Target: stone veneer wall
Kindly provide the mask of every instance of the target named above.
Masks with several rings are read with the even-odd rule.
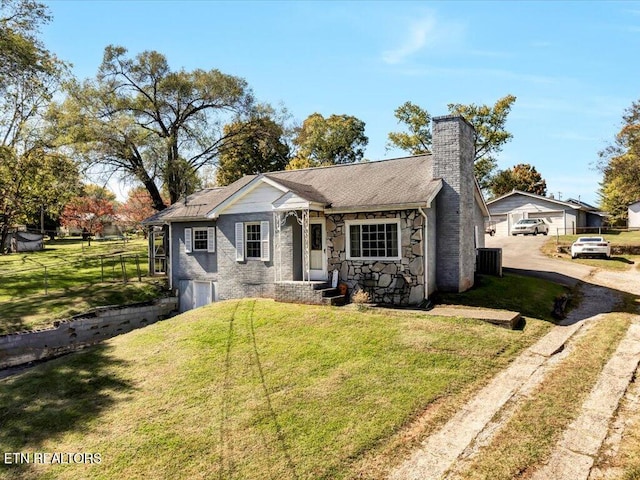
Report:
[[[416,209],[384,212],[349,214],[338,214],[328,215],[326,220],[327,238],[327,248],[329,275],[334,270],[338,269],[340,281],[347,284],[350,292],[359,287],[370,293],[373,302],[400,305],[419,304],[424,298],[424,268],[425,264],[423,240],[424,228],[424,218]],[[382,260],[347,260],[346,248],[347,244],[345,221],[357,219],[382,219],[384,218],[395,219],[400,217],[401,241],[401,259],[392,261]]]
[[[88,313],[77,315],[68,320],[56,321],[52,328],[10,334],[0,335],[0,369],[24,364],[29,362],[50,358],[74,351],[123,333],[154,323],[159,320],[167,318],[177,311],[177,297],[167,297],[148,302],[117,307],[100,307]]]

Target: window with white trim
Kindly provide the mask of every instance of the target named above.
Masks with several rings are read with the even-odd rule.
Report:
[[[270,223],[266,221],[252,222],[245,223],[239,222],[235,224],[235,235],[236,261],[242,262],[248,259],[254,260],[258,259],[266,262],[270,261]]]
[[[185,251],[186,253],[199,252],[204,252],[215,253],[215,227],[197,227],[195,228],[185,228],[184,233]]]
[[[346,221],[348,236],[348,259],[400,259],[400,223],[398,219],[381,219],[379,220],[366,220]]]
[[[208,233],[206,228],[193,228],[193,251],[206,251],[208,244],[208,237],[207,233]]]
[[[246,257],[255,259],[257,258],[261,258],[261,238],[260,223],[245,223],[245,229]]]

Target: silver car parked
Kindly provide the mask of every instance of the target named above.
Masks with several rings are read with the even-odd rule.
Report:
[[[512,235],[515,236],[519,234],[527,235],[531,234],[536,235],[540,233],[547,236],[549,229],[546,223],[541,218],[537,218],[520,219],[514,226],[512,230]]]

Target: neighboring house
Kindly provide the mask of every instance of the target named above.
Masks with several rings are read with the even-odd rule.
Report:
[[[603,225],[605,215],[596,208],[578,200],[571,199],[563,201],[526,192],[515,190],[507,194],[487,202],[492,222],[495,226],[496,235],[502,236],[511,235],[513,227],[517,221],[523,218],[541,218],[549,225],[549,234],[573,234],[583,232],[590,228],[597,228]]]
[[[640,229],[640,200],[628,205],[628,229]]]
[[[476,248],[484,246],[484,224],[488,211],[473,173],[474,149],[474,128],[461,117],[447,116],[433,119],[433,154],[363,163],[267,173],[243,178],[228,186],[198,192],[145,220],[145,224],[154,227],[150,239],[151,264],[158,273],[167,273],[171,287],[179,290],[182,311],[220,299],[248,297],[269,297],[277,300],[321,303],[313,288],[329,280],[334,271],[351,290],[359,287],[369,292],[375,302],[402,305],[419,304],[435,291],[465,291],[473,285],[476,261]]]

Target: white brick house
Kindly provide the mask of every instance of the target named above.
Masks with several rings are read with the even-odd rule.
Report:
[[[372,162],[269,173],[244,177],[231,185],[199,192],[151,217],[145,222],[158,230],[150,237],[151,265],[167,273],[171,287],[180,290],[181,311],[216,300],[252,296],[315,303],[320,299],[312,288],[327,281],[335,270],[340,281],[352,289],[358,287],[367,290],[376,302],[402,305],[419,304],[435,291],[464,291],[473,286],[477,248],[484,246],[484,224],[488,211],[473,173],[474,147],[474,128],[460,116],[447,116],[433,119],[433,154]]]

